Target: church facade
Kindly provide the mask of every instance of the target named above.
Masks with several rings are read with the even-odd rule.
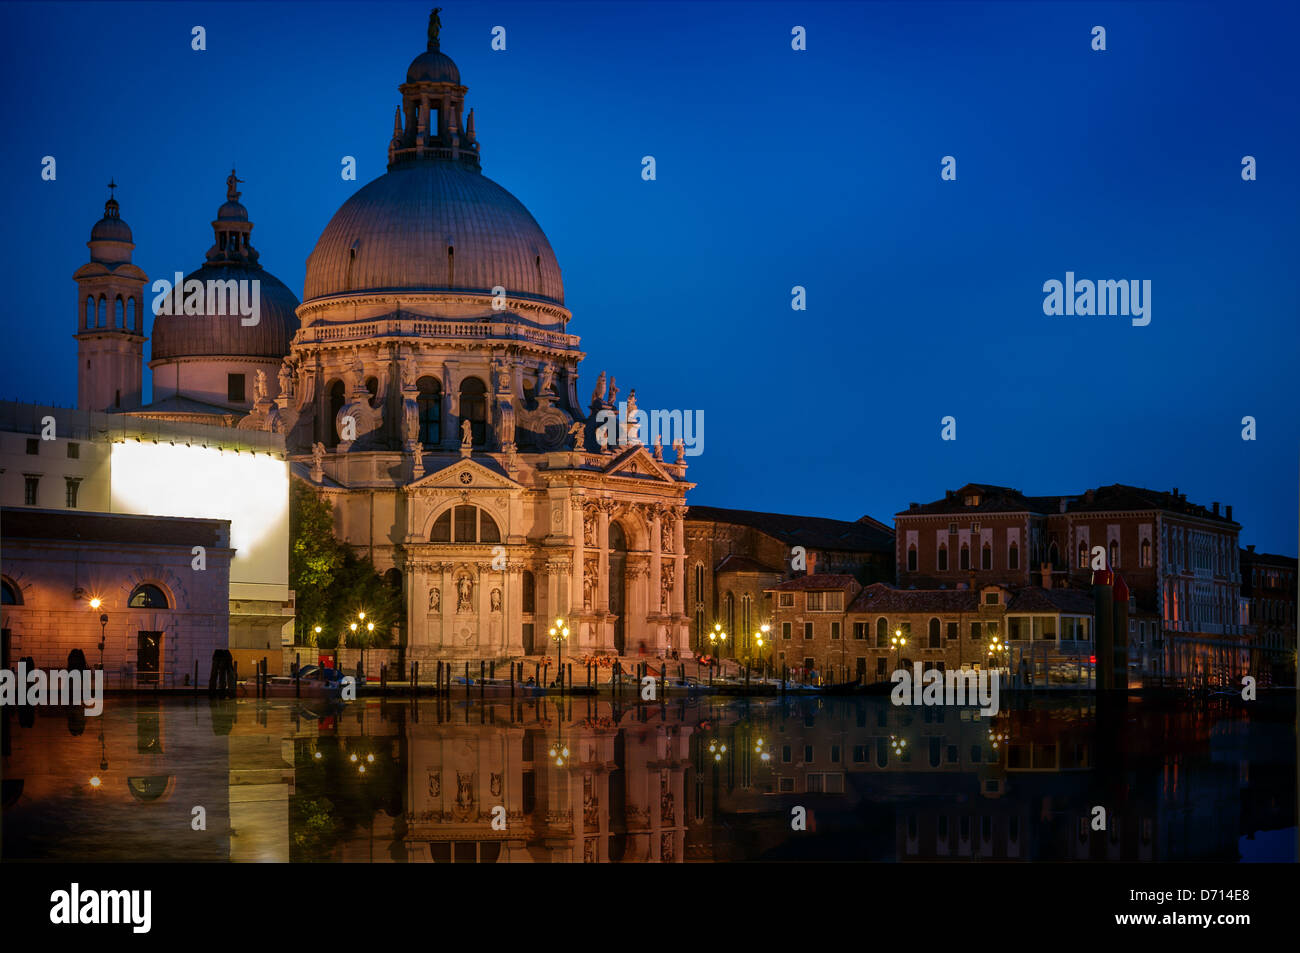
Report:
[[[588,396],[579,385],[580,339],[570,332],[559,265],[546,237],[524,205],[480,171],[480,145],[456,64],[441,50],[435,13],[425,49],[408,67],[388,149],[388,171],[353,194],[330,221],[308,258],[302,304],[259,265],[233,171],[205,265],[187,278],[261,280],[261,320],[252,327],[236,316],[205,313],[158,315],[154,328],[154,401],[132,413],[275,433],[284,438],[295,478],[308,482],[334,505],[337,536],[366,556],[404,595],[407,623],[395,642],[409,659],[499,659],[554,652],[547,632],[558,617],[568,622],[564,655],[662,653],[688,646],[684,591],[686,468],[684,447],[645,446],[636,426],[634,390],[626,399],[630,421],[626,434],[611,441],[596,425],[598,413],[619,407],[618,383],[601,371]],[[144,337],[129,327],[91,330],[87,347],[115,334],[138,352]],[[138,387],[86,383],[101,405],[122,388],[134,404]],[[128,275],[134,293],[144,276]]]

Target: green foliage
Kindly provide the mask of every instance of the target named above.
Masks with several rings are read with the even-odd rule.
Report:
[[[347,641],[350,646],[386,645],[390,642],[393,627],[404,621],[404,608],[400,592],[379,578],[369,558],[359,556],[334,537],[333,506],[307,484],[294,479],[291,483],[290,516],[290,585],[296,592],[295,642],[300,645],[318,645],[323,648],[335,648],[340,633],[363,611],[376,624],[372,639],[362,625],[357,641],[349,634]],[[314,631],[317,624],[323,629],[318,639]]]

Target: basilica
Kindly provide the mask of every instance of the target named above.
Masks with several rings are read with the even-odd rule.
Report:
[[[570,332],[560,267],[545,234],[521,202],[481,172],[481,147],[458,67],[440,48],[437,14],[430,19],[426,49],[408,65],[387,149],[388,171],[356,192],[333,216],[308,257],[302,302],[264,268],[251,241],[252,224],[232,170],[204,263],[187,280],[259,282],[259,319],[252,325],[238,313],[158,314],[152,332],[153,401],[141,406],[140,369],[144,275],[134,265],[101,264],[79,274],[88,321],[79,334],[82,407],[281,434],[295,479],[307,481],[334,505],[336,535],[365,556],[405,596],[406,624],[393,640],[409,659],[500,659],[552,652],[548,631],[558,617],[567,622],[566,655],[664,653],[687,648],[689,620],[684,607],[686,461],[682,447],[645,446],[634,425],[621,443],[596,432],[597,414],[618,407],[617,379],[601,371],[590,391],[579,382],[580,338]],[[115,200],[96,231],[102,245],[124,230]],[[131,320],[105,318],[113,308],[129,311]]]

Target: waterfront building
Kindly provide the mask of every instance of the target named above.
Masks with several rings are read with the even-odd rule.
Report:
[[[691,647],[701,652],[739,658],[756,654],[755,632],[774,621],[770,592],[773,585],[806,574],[849,575],[861,584],[893,580],[893,533],[890,527],[868,516],[852,521],[692,505],[686,519],[687,610],[690,617]],[[709,633],[719,622],[730,637],[722,647],[709,641]]]

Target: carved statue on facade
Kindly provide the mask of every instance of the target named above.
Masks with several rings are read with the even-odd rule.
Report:
[[[628,398],[626,411],[627,421],[627,434],[629,444],[636,444],[640,442],[639,433],[639,429],[640,423],[637,417],[636,389],[632,389]]]
[[[619,389],[616,385],[616,379],[611,374],[609,388],[609,403],[616,407],[617,405],[617,397]]]
[[[468,449],[472,446],[473,438],[471,421],[467,419],[462,421],[461,430],[462,435],[461,446],[463,450]]]
[[[260,368],[255,372],[254,389],[254,403],[264,400],[267,396],[267,376],[264,370]]]
[[[601,371],[597,379],[596,386],[593,392],[591,400],[593,404],[600,404],[604,402],[606,392],[607,380],[605,371]]]
[[[292,357],[284,358],[278,371],[279,396],[286,398],[292,397],[293,389],[293,381],[295,366]]]
[[[473,584],[472,580],[468,574],[462,574],[457,578],[456,583],[458,599],[457,606],[457,612],[468,612],[472,611],[472,600]]]
[[[672,564],[670,562],[662,567],[660,584],[661,586],[661,612],[666,613],[671,612],[671,595],[674,583],[674,570]]]
[[[315,442],[312,447],[312,469],[311,474],[313,482],[319,483],[323,481],[323,463],[326,453],[326,448],[322,442]]]
[[[674,524],[671,516],[666,516],[662,518],[661,527],[661,551],[665,553],[673,552],[674,542]]]
[[[227,179],[227,197],[228,201],[233,202],[237,201],[240,197],[242,193],[237,190],[237,185],[245,181],[238,178],[233,167],[231,173]]]
[[[663,461],[663,454],[662,435],[657,433],[655,436],[655,440],[653,448],[653,458],[657,461]]]
[[[584,513],[583,521],[585,545],[591,547],[596,547],[596,535],[597,529],[595,512],[589,511]]]
[[[553,394],[554,367],[550,362],[543,364],[540,370],[537,392],[539,398],[544,395],[549,395]]]
[[[574,422],[569,430],[569,436],[574,439],[574,450],[581,451],[585,449],[585,425],[581,422]]]
[[[429,592],[428,608],[430,612],[440,613],[441,609],[441,596],[439,587],[430,587]]]
[[[493,588],[490,593],[490,605],[491,611],[496,612],[501,611],[502,595],[500,588]]]

